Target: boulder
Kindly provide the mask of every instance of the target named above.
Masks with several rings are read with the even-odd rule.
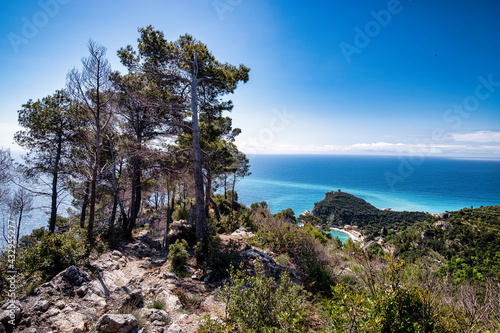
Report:
[[[137,326],[138,324],[136,319],[133,315],[129,314],[105,314],[99,318],[96,327],[97,332],[114,333],[128,333],[133,330],[137,331]]]
[[[117,307],[118,309],[122,309],[127,306],[131,306],[136,307],[143,303],[144,294],[141,290],[130,285],[117,288],[111,296],[111,298],[107,301],[112,303],[114,307]]]
[[[158,321],[164,323],[160,326],[164,326],[167,324],[166,323],[170,322],[170,318],[167,312],[159,309],[144,308],[139,311],[140,315],[145,319],[150,322],[156,322]]]
[[[118,269],[122,266],[121,265],[117,260],[123,258],[116,255],[120,254],[120,252],[115,250],[111,255],[109,254],[104,254],[97,260],[93,263],[94,268],[98,270],[100,272],[108,271],[113,271]]]
[[[169,244],[174,244],[177,239],[184,239],[190,244],[196,244],[196,236],[194,226],[188,223],[183,220],[178,221],[174,221],[170,226],[169,239]]]
[[[81,287],[87,282],[91,281],[90,275],[85,271],[75,266],[71,266],[58,274],[48,283],[43,284],[39,289],[39,294],[45,294],[51,296],[62,293],[67,296],[73,297],[77,288]]]
[[[58,274],[55,279],[56,281],[58,276],[59,277],[67,281],[67,282],[73,286],[80,286],[85,282],[87,282],[91,280],[90,275],[86,272],[82,270],[75,266],[70,266],[70,267]]]
[[[21,318],[23,308],[22,308],[21,304],[17,301],[14,302],[9,300],[5,302],[4,302],[1,308],[0,317],[0,323],[1,323],[5,326],[9,325],[9,323],[16,322],[18,322]]]
[[[139,258],[149,257],[150,255],[151,250],[149,247],[142,243],[136,243],[138,244],[134,244],[131,249],[133,251],[135,256]]]
[[[51,317],[59,315],[60,311],[59,309],[55,308],[51,308],[50,310],[45,313],[46,317]]]
[[[241,227],[235,231],[230,235],[234,236],[238,236],[242,238],[247,238],[255,236],[255,234],[251,232],[247,231],[248,230],[243,227]]]
[[[156,240],[154,240],[148,235],[150,234],[146,234],[143,239],[146,244],[152,249],[158,250],[159,252],[162,248],[162,245],[160,241]]]
[[[48,310],[51,304],[46,300],[40,300],[33,306],[33,310],[35,311],[44,312]]]
[[[92,308],[102,308],[106,306],[106,299],[96,294],[94,294],[88,293],[83,299],[89,303]]]
[[[266,261],[267,262],[274,262],[272,258],[268,255],[265,253],[252,249],[248,249],[248,250],[243,251],[239,254],[243,257],[246,258],[255,259],[260,258]]]
[[[66,305],[64,301],[60,300],[61,301],[58,301],[55,305],[57,308],[62,309],[66,307]]]
[[[66,311],[56,317],[52,318],[52,327],[57,327],[61,333],[82,333],[87,331],[86,323],[91,321],[89,317],[87,317],[80,313],[73,311]]]
[[[441,228],[443,230],[448,230],[452,228],[454,226],[450,223],[445,221],[438,221],[434,223],[433,226],[437,228]]]
[[[174,311],[178,311],[182,309],[183,308],[182,304],[177,296],[173,295],[174,294],[170,294],[166,297],[165,298],[165,307],[168,312]]]
[[[164,271],[163,277],[164,279],[171,280],[178,280],[178,278],[175,273],[167,271],[165,273]]]
[[[168,328],[167,332],[170,333],[181,333],[182,331],[182,329],[178,324],[174,323]]]

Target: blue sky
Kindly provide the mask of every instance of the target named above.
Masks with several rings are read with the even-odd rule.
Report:
[[[495,158],[500,156],[500,23],[500,3],[485,0],[471,1],[392,0],[388,1],[336,1],[192,0],[98,1],[56,0],[26,1],[2,2],[0,17],[0,146],[20,150],[12,144],[12,135],[17,129],[17,110],[30,99],[40,99],[65,86],[66,73],[74,67],[80,68],[80,59],[87,55],[86,44],[90,37],[107,47],[113,69],[123,71],[116,55],[118,49],[129,44],[136,46],[137,28],[151,25],[163,31],[167,39],[172,40],[187,32],[208,45],[219,60],[235,64],[242,63],[251,68],[250,82],[240,86],[230,98],[234,101],[233,124],[243,130],[236,143],[246,153],[300,153],[453,156],[473,158]]]

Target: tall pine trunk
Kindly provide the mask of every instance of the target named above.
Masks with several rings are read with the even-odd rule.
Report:
[[[95,166],[94,169],[92,173],[92,177],[90,185],[90,197],[89,202],[90,200],[89,211],[89,220],[87,230],[87,239],[90,246],[89,249],[93,246],[94,242],[94,231],[95,213],[96,199],[97,191],[96,193],[97,181],[97,169]]]
[[[84,195],[81,212],[80,219],[80,227],[83,229],[85,225],[85,221],[86,217],[87,206],[89,202],[90,184],[89,180],[88,182],[87,180],[85,183]]]
[[[125,229],[128,224],[128,219],[127,215],[125,211],[124,205],[121,199],[120,199],[118,186],[116,178],[116,161],[112,141],[110,138],[109,142],[111,159],[112,159],[112,183],[114,191],[114,199],[115,201],[118,205],[120,209],[120,213],[122,222],[122,231],[125,230]],[[120,164],[120,173],[121,175],[122,164]],[[116,207],[115,206],[114,211],[116,211]]]
[[[197,76],[198,72],[197,55],[195,52],[194,59],[194,63],[191,84],[191,100],[192,122],[193,146],[194,171],[195,193],[194,220],[195,218],[196,235],[199,248],[197,252],[197,261],[203,262],[208,250],[208,232],[204,210],[204,184],[202,170],[202,156],[200,138],[200,133],[198,119],[198,104],[197,89],[198,81]]]
[[[115,194],[113,202],[113,206],[109,222],[109,226],[110,234],[112,235],[114,234],[116,215],[116,211],[118,207],[118,202],[117,197]]]
[[[96,129],[96,148],[92,173],[90,189],[89,223],[88,221],[87,237],[89,245],[89,250],[94,244],[94,233],[95,213],[95,209],[97,197],[97,190],[96,192],[97,185],[98,171],[100,166],[101,144],[101,120],[99,88],[99,78],[97,81],[97,95],[96,102],[97,108],[95,113]]]
[[[132,234],[132,231],[135,226],[138,215],[140,210],[142,198],[141,170],[142,162],[140,158],[136,156],[133,159],[132,166],[133,170],[132,181],[132,193],[131,212],[127,227],[125,230],[125,237],[130,238]]]
[[[209,217],[210,205],[211,190],[212,184],[212,176],[209,170],[207,170],[206,180],[205,191],[205,215],[207,219]]]
[[[52,233],[55,231],[56,222],[57,214],[57,198],[58,194],[57,189],[58,180],[59,166],[62,150],[62,139],[59,135],[58,140],[56,153],[52,175],[53,176],[52,183],[51,206],[51,215],[49,225],[49,232]]]

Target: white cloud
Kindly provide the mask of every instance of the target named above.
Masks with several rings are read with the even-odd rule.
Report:
[[[486,143],[500,143],[500,132],[496,131],[475,131],[477,132],[465,133],[448,133],[452,140],[462,142]]]
[[[14,138],[13,140],[14,134],[18,131],[22,129],[22,128],[16,124],[0,123],[0,146],[4,148],[9,148],[11,151],[16,152],[21,152],[22,148],[16,144],[14,142]]]
[[[382,155],[406,155],[429,156],[481,156],[483,157],[500,155],[500,146],[490,145],[443,144],[432,143],[426,144],[388,143],[390,142],[375,142],[373,143],[360,143],[349,145],[314,145],[280,144],[278,143],[266,145],[260,145],[242,144],[237,146],[247,154],[264,153],[262,154],[281,153],[341,154],[346,154],[361,155],[365,154]]]

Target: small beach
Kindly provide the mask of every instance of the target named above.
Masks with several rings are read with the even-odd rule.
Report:
[[[362,241],[357,237],[351,233],[342,229],[331,227],[333,228],[330,228],[329,232],[333,237],[337,237],[344,243],[346,242],[348,238],[350,238],[354,241],[358,242]]]

